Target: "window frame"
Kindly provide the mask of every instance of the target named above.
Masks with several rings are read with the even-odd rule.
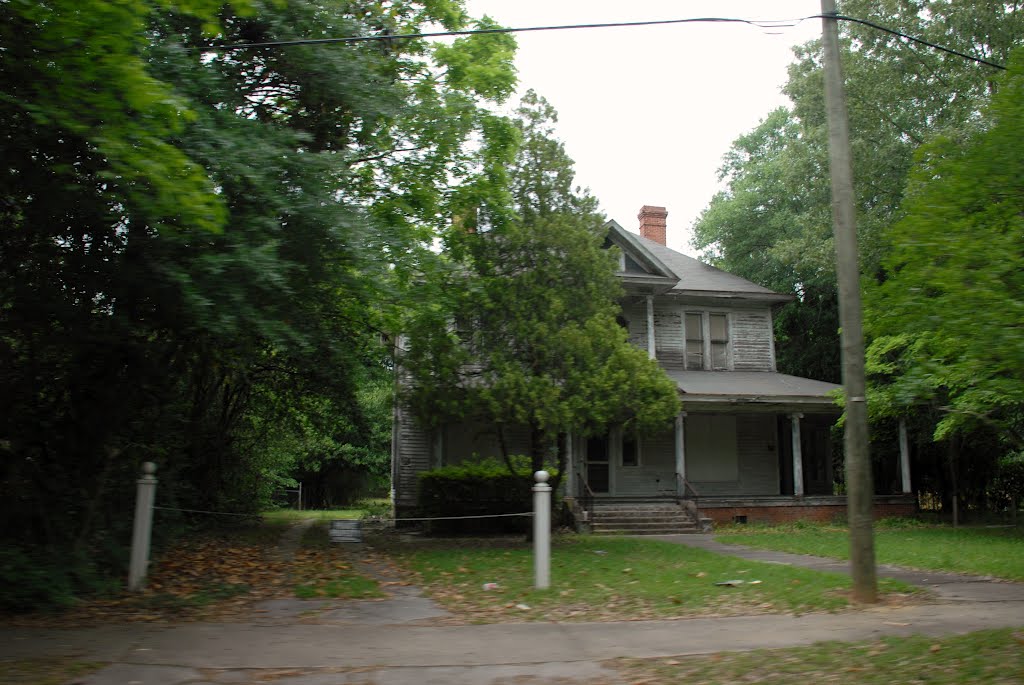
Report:
[[[621,431],[620,436],[619,463],[620,467],[625,468],[637,468],[642,466],[642,442],[640,436],[636,435],[628,435],[625,431]],[[631,442],[635,445],[634,450],[635,459],[634,463],[626,464],[626,453],[625,446],[627,441]]]
[[[689,370],[718,371],[732,370],[734,366],[732,347],[733,340],[732,331],[732,317],[728,311],[697,310],[685,309],[683,315],[684,369]],[[712,340],[711,317],[723,316],[725,340]],[[716,365],[714,358],[715,344],[724,344],[724,365]],[[700,325],[699,333],[701,337],[692,337],[693,327],[689,325],[690,317],[699,317]],[[700,342],[700,363],[698,367],[694,359],[699,354],[690,351],[691,343]]]
[[[709,369],[713,371],[718,370],[732,370],[732,350],[731,321],[728,312],[713,312],[709,311],[707,314],[707,328],[708,334],[707,338],[708,352],[707,357]],[[711,318],[719,316],[724,320],[724,340],[715,340],[711,323]],[[720,344],[724,343],[724,365],[720,366],[715,366],[715,354],[714,352],[716,343]]]
[[[683,317],[684,361],[684,368],[687,370],[706,370],[706,341],[704,319],[705,312],[699,311],[684,310]],[[699,342],[701,348],[699,367],[695,368],[691,365],[691,355],[696,357],[696,353],[691,353],[690,348],[690,342]],[[689,324],[692,316],[696,316],[700,322],[699,337],[692,337],[692,328]]]

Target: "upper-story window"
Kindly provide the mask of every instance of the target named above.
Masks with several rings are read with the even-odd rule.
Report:
[[[725,370],[729,368],[729,334],[728,315],[724,313],[694,312],[686,312],[684,325],[686,345],[685,352],[685,369],[690,370]]]
[[[709,313],[710,341],[710,358],[712,370],[728,370],[729,336],[727,315],[722,313]]]
[[[685,364],[687,370],[704,370],[704,337],[703,314],[699,312],[688,312],[685,316],[685,335],[686,339]]]
[[[630,256],[623,253],[620,265],[622,272],[646,274],[647,270],[643,267]]]

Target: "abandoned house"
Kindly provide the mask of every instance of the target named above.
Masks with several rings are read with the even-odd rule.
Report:
[[[683,410],[662,434],[633,438],[614,428],[607,435],[586,439],[566,437],[567,477],[563,479],[563,496],[570,500],[579,519],[599,531],[666,533],[705,528],[712,523],[806,519],[827,520],[845,516],[846,499],[837,492],[832,428],[842,412],[834,400],[839,385],[778,373],[772,320],[774,309],[792,299],[666,247],[667,213],[664,207],[644,206],[639,213],[639,236],[609,220],[607,241],[621,250],[619,276],[623,284],[622,317],[631,342],[648,352],[677,384]],[[423,431],[396,406],[392,450],[395,505],[400,512],[415,505],[417,474],[447,461],[498,455],[498,448],[486,427],[459,425],[432,432]],[[902,438],[895,492],[875,496],[875,509],[878,516],[907,515],[914,511],[906,443]]]

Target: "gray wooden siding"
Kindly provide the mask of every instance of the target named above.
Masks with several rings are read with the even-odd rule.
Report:
[[[654,312],[657,359],[663,364],[671,366],[681,366],[684,362],[685,343],[683,329],[683,317],[686,312],[708,312],[727,313],[729,318],[731,368],[735,370],[771,371],[775,369],[771,315],[768,309],[709,308],[705,306],[691,306],[663,297],[655,300]],[[645,304],[641,302],[625,307],[623,313],[629,321],[629,341],[642,349],[647,349],[646,311]]]
[[[646,303],[640,302],[623,307],[623,316],[628,320],[628,339],[630,343],[642,349],[646,350],[648,345],[648,339],[646,308]]]
[[[394,485],[396,493],[396,503],[404,505],[414,505],[416,501],[418,474],[429,469],[431,465],[431,437],[428,431],[422,430],[406,412],[400,411],[397,418],[399,425],[397,431],[398,446],[395,452],[398,463],[396,481]]]
[[[684,363],[685,342],[683,338],[683,318],[684,309],[677,305],[661,304],[655,300],[654,314],[656,345],[656,359],[665,364],[680,365]]]
[[[770,371],[774,369],[771,317],[768,311],[734,311],[731,316],[732,356],[734,370],[745,370]]]
[[[641,437],[640,466],[621,467],[621,460],[617,461],[613,480],[615,484],[614,495],[621,496],[649,496],[673,494],[675,490],[674,432],[670,430],[663,433]]]
[[[775,414],[742,414],[736,416],[738,470],[736,481],[708,482],[693,481],[694,486],[701,495],[779,495],[778,451]],[[688,463],[691,455],[687,454]]]

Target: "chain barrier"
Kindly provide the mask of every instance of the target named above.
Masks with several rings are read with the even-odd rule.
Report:
[[[511,517],[534,517],[534,512],[522,512],[520,513],[494,514],[484,515],[451,516],[445,517],[419,517],[397,518],[382,518],[370,517],[361,520],[373,522],[423,521],[458,520]]]
[[[390,522],[423,521],[462,520],[510,517],[534,517],[534,512],[458,516],[436,517],[381,518],[372,516],[361,519],[352,519],[367,522],[379,523]],[[217,515],[248,517],[258,517],[260,513],[239,513],[189,509],[171,507],[155,506],[153,508],[158,510]]]
[[[257,513],[241,513],[223,512],[203,510],[186,509],[170,507],[154,506],[153,509],[169,511],[174,511],[191,513],[195,513],[219,515],[249,517],[256,517],[261,515]]]

